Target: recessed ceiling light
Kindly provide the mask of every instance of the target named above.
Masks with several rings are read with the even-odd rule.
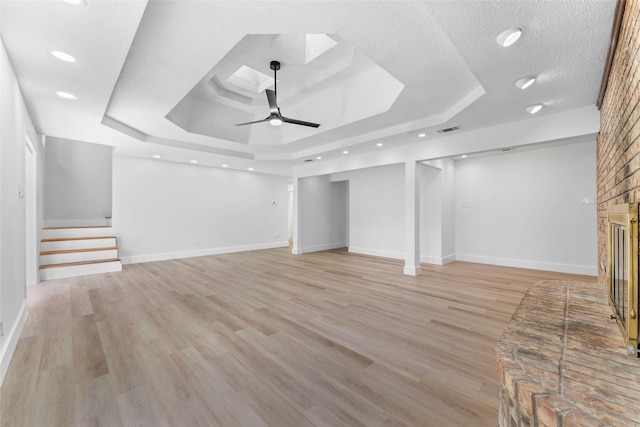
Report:
[[[526,107],[526,111],[531,114],[534,114],[538,112],[543,108],[542,104],[536,104]]]
[[[228,165],[227,164],[223,164],[222,167],[224,168],[228,168]]]
[[[152,157],[156,159],[160,159],[161,157],[160,155],[154,154]]]
[[[66,99],[77,100],[78,98],[77,96],[70,93],[65,92],[61,91],[57,91],[56,93],[58,96]]]
[[[536,81],[536,77],[532,76],[528,76],[520,79],[515,82],[516,87],[523,90],[529,87]]]
[[[350,152],[346,150],[342,152],[344,153],[342,154],[347,154]]]
[[[465,155],[462,155],[461,158],[467,158],[467,157],[466,153]]]
[[[323,158],[319,156],[316,157],[317,160],[321,160]]]
[[[519,39],[523,32],[522,28],[514,27],[515,28],[510,28],[502,32],[497,36],[496,40],[499,45],[503,47],[507,47],[512,45]]]
[[[379,147],[383,146],[383,143],[377,143],[376,145]]]
[[[254,168],[251,167],[247,169],[250,171],[254,171]]]
[[[49,51],[50,55],[60,60],[67,62],[76,62],[76,58],[69,54],[68,53],[56,50],[53,50]]]
[[[62,0],[65,2],[69,4],[77,5],[83,2],[83,0]]]
[[[426,135],[425,133],[421,133],[417,135],[419,136],[418,137],[422,138],[426,136]]]
[[[198,162],[197,160],[190,160],[190,163],[195,164],[199,163]]]

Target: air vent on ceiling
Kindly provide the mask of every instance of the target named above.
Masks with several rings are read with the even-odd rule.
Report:
[[[312,159],[307,159],[303,160],[303,162],[311,162],[314,160]]]
[[[436,132],[441,133],[446,133],[456,131],[460,129],[460,127],[458,126],[452,126],[452,127],[441,129]]]

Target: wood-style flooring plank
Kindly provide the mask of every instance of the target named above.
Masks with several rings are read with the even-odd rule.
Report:
[[[293,256],[284,248],[123,266],[122,272],[49,281],[28,287],[29,314],[0,394],[0,426],[249,426],[496,426],[499,394],[494,346],[529,285],[544,280],[595,281],[593,277],[457,262],[442,266],[424,265],[421,277],[403,276],[401,261],[352,254],[337,250]]]

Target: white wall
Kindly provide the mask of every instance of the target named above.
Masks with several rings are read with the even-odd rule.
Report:
[[[46,154],[45,171],[46,175],[45,202],[45,221],[47,225],[62,225],[66,222],[91,222],[112,215],[112,157],[113,147],[109,146],[56,138],[46,137]]]
[[[349,251],[357,253],[400,259],[404,259],[404,164],[392,165],[365,169],[332,175],[337,179],[349,179]]]
[[[0,227],[0,320],[3,324],[4,335],[0,337],[0,385],[4,377],[24,323],[27,308],[26,301],[26,215],[24,194],[25,184],[25,146],[27,133],[34,144],[38,156],[42,156],[42,149],[24,102],[16,77],[4,46],[0,40]],[[41,204],[35,208],[41,210]],[[35,217],[42,217],[39,213]]]
[[[329,175],[320,176],[301,179],[298,185],[299,193],[298,201],[299,211],[299,217],[304,219],[299,224],[301,246],[298,249],[298,253],[302,253],[346,247],[348,243],[347,231],[348,209],[347,203],[348,197],[348,183],[344,181],[331,182]]]
[[[120,255],[124,263],[142,262],[265,248],[287,246],[287,219],[288,185],[285,177],[167,162],[158,160],[129,157],[115,155],[113,162],[113,230],[118,239]]]
[[[596,205],[585,205],[580,203],[583,197],[595,198],[595,139],[594,141],[512,152],[506,154],[458,161],[456,167],[456,241],[457,259],[484,263],[595,275],[597,271]]]

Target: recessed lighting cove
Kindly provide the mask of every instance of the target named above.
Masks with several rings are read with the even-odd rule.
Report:
[[[70,93],[65,92],[61,91],[57,91],[56,93],[59,97],[72,100],[77,100],[78,98],[77,96]]]
[[[515,86],[522,90],[523,90],[529,87],[536,81],[536,77],[532,76],[528,76],[520,79],[515,82]]]
[[[536,104],[526,107],[526,111],[531,114],[535,114],[541,110],[543,106],[540,104]]]
[[[523,32],[522,28],[515,27],[506,30],[502,32],[497,36],[496,40],[499,45],[503,47],[508,47],[512,45],[519,39]]]
[[[76,58],[69,54],[61,51],[55,50],[51,50],[50,52],[49,50],[50,55],[62,61],[69,62],[76,62]]]

